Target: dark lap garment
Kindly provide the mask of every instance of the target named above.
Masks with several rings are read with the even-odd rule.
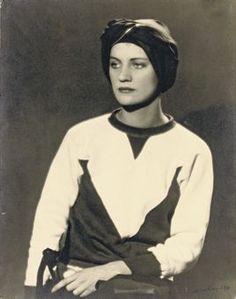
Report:
[[[176,299],[171,292],[171,282],[163,281],[161,285],[157,286],[150,283],[139,282],[132,279],[128,279],[117,276],[109,281],[100,283],[98,289],[94,293],[84,298],[93,299],[141,299]],[[42,289],[40,299],[72,299],[79,298],[79,296],[75,296],[70,292],[65,289],[60,290],[52,295],[50,291],[54,283],[51,281]]]
[[[128,275],[118,275],[108,281],[99,281],[96,286],[97,290],[85,298],[92,299],[135,299],[133,298],[142,299],[176,299],[177,297],[173,292],[173,283],[166,279],[161,279],[157,277],[152,276]],[[67,268],[67,265],[61,262],[58,262],[53,276],[53,280],[49,280],[43,287],[40,283],[37,288],[37,294],[36,299],[71,299],[80,298],[79,296],[75,296],[72,292],[70,292],[63,288],[52,294],[51,291],[52,287],[62,279]],[[34,296],[29,296],[25,298],[33,299]]]

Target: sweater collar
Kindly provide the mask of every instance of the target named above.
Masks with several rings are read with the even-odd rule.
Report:
[[[110,114],[109,121],[111,125],[121,131],[133,136],[140,137],[148,137],[154,135],[160,134],[168,131],[174,127],[175,126],[175,122],[172,116],[166,114],[169,120],[168,122],[162,125],[154,127],[146,128],[139,128],[127,125],[122,122],[117,118],[116,114],[119,112],[120,108],[115,110]]]

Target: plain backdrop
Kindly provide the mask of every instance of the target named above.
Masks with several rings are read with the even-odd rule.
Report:
[[[180,55],[180,62],[177,81],[174,87],[163,96],[165,111],[174,115],[175,119],[199,134],[211,147],[214,159],[215,177],[215,187],[209,228],[204,249],[198,264],[191,272],[181,275],[177,280],[182,292],[182,298],[221,299],[233,298],[236,294],[235,278],[236,260],[236,247],[235,228],[236,222],[235,177],[235,81],[235,56],[236,50],[235,39],[236,13],[235,0],[52,0],[6,0],[2,2],[1,17],[1,111],[0,117],[1,139],[0,173],[1,193],[0,254],[1,258],[0,281],[1,287],[0,298],[21,298],[29,242],[35,210],[50,163],[65,133],[72,125],[83,120],[113,110],[117,105],[107,82],[101,70],[99,37],[107,22],[112,19],[121,17],[136,18],[158,18],[168,25],[178,43]]]

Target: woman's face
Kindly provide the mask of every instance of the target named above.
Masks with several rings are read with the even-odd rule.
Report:
[[[109,70],[110,78],[114,94],[116,98],[121,105],[129,105],[138,104],[144,102],[149,99],[153,96],[157,89],[158,83],[158,78],[148,57],[142,48],[132,43],[118,43],[113,46],[110,53],[110,63]]]

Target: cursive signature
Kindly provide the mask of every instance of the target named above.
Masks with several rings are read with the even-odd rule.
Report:
[[[209,287],[196,289],[191,292],[193,293],[197,293],[208,292],[221,290],[226,291],[230,289],[230,286],[224,285],[223,286],[213,287]]]

